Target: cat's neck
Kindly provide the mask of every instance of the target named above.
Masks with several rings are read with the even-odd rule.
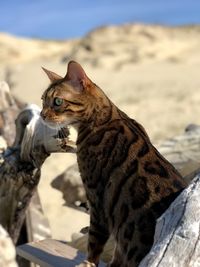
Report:
[[[85,127],[90,128],[90,129],[95,131],[95,129],[106,127],[107,127],[108,124],[112,123],[113,120],[120,119],[120,115],[119,115],[121,112],[107,97],[102,100],[100,105],[96,104],[95,105],[93,108],[93,110],[90,117],[87,121],[83,121],[83,122],[79,124],[79,126],[77,130],[81,129]]]

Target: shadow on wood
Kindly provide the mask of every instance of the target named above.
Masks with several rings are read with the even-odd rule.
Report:
[[[17,254],[33,262],[38,264],[42,267],[73,267],[79,264],[85,260],[86,256],[82,253],[75,249],[60,241],[55,240],[51,239],[48,239],[41,241],[27,244],[17,247]],[[101,262],[98,267],[103,267],[106,265],[105,264]]]
[[[16,255],[14,246],[7,232],[3,229],[1,225],[0,226],[0,266],[3,267],[17,267],[17,264],[15,260]]]

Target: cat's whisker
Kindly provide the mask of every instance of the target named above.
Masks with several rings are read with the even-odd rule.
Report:
[[[46,145],[46,138],[45,137],[47,133],[47,125],[43,123],[43,125],[42,130],[43,128],[42,133],[43,136],[42,137],[44,144],[45,147]]]
[[[56,130],[58,138],[61,139],[62,137],[61,127],[60,126],[58,122],[56,122]]]
[[[64,128],[61,127],[60,129],[62,136],[62,138],[66,138],[67,136],[65,131]]]
[[[56,136],[60,139],[63,139],[67,137],[67,135],[65,131],[65,130],[60,123],[56,122],[55,123],[56,134],[57,132]]]

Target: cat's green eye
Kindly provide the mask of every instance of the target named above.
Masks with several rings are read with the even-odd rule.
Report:
[[[54,105],[57,106],[61,106],[62,105],[64,100],[61,98],[54,98]]]

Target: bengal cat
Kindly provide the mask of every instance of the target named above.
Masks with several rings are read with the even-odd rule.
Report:
[[[50,71],[44,69],[51,81],[50,85],[43,95],[43,108],[41,115],[44,121],[52,125],[73,125],[78,131],[77,144],[77,159],[80,172],[90,206],[90,222],[88,246],[88,259],[81,266],[98,266],[99,258],[105,244],[111,234],[115,237],[116,245],[112,261],[107,265],[114,267],[136,267],[149,251],[153,243],[156,220],[168,207],[186,185],[181,176],[175,169],[156,149],[152,144],[143,127],[134,120],[130,118],[116,106],[112,102],[98,86],[89,79],[83,69],[78,63],[71,61],[68,65],[67,75],[63,78]]]

